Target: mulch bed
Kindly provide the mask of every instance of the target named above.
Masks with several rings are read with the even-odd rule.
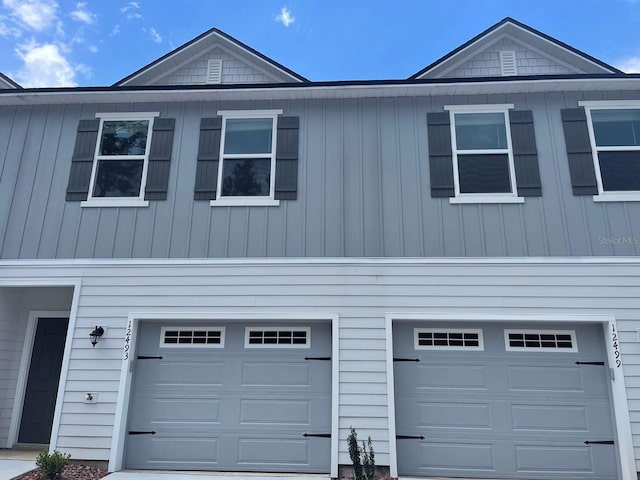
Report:
[[[70,464],[65,469],[59,479],[60,480],[98,480],[108,475],[107,471],[103,469],[91,466],[74,464]],[[41,476],[38,469],[36,469],[13,478],[12,480],[44,480],[44,477]]]

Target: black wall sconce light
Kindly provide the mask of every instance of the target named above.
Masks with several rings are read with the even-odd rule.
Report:
[[[104,328],[100,326],[96,326],[92,332],[90,334],[91,343],[94,348],[98,342],[99,339],[103,336],[104,332]]]

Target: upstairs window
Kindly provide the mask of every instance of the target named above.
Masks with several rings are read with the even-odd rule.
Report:
[[[218,170],[217,201],[226,200],[232,203],[253,204],[267,204],[274,201],[277,120],[281,110],[270,110],[268,111],[243,112],[229,111],[218,112],[222,117],[222,139],[220,149],[220,166]]]
[[[132,114],[115,114],[99,114],[100,122],[98,133],[98,138],[92,170],[87,203],[116,204],[131,205],[137,202],[144,203],[144,195],[154,118],[158,115],[154,113]]]
[[[587,108],[596,178],[599,194],[605,196],[609,194],[624,199],[625,194],[633,194],[636,198],[640,192],[640,108]]]
[[[455,197],[450,202],[455,203],[520,203],[524,200],[517,194],[513,152],[509,124],[509,109],[513,105],[484,105],[482,106],[448,106],[450,117]]]

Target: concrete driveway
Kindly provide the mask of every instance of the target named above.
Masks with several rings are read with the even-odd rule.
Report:
[[[235,474],[227,472],[223,473],[197,472],[175,472],[131,471],[119,471],[103,477],[107,480],[312,480],[329,479],[328,475],[289,475],[285,474],[281,475],[263,475],[265,474],[248,475],[243,473],[239,474]]]

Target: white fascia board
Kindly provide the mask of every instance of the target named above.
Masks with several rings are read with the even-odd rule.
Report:
[[[451,258],[395,257],[383,258],[379,257],[345,258],[341,257],[331,258],[312,257],[308,258],[296,257],[292,258],[200,259],[102,259],[46,259],[0,260],[0,286],[51,286],[51,281],[38,277],[39,272],[34,272],[34,279],[17,284],[2,279],[2,268],[7,267],[51,268],[62,267],[75,267],[79,268],[100,266],[131,267],[147,266],[152,267],[177,266],[249,266],[332,265],[341,266],[355,265],[359,266],[412,265],[428,266],[433,265],[469,265],[492,265],[496,266],[509,265],[640,265],[640,256],[618,256],[616,257],[527,257],[491,258],[487,257]],[[74,278],[57,280],[56,285],[74,286]]]
[[[89,103],[127,103],[242,100],[284,100],[338,98],[358,98],[486,94],[533,93],[567,91],[603,91],[640,90],[640,78],[616,77],[612,78],[562,79],[551,79],[441,83],[378,85],[351,85],[317,86],[222,89],[178,89],[115,91],[81,91],[25,92],[21,90],[0,94],[0,105],[74,104]]]

